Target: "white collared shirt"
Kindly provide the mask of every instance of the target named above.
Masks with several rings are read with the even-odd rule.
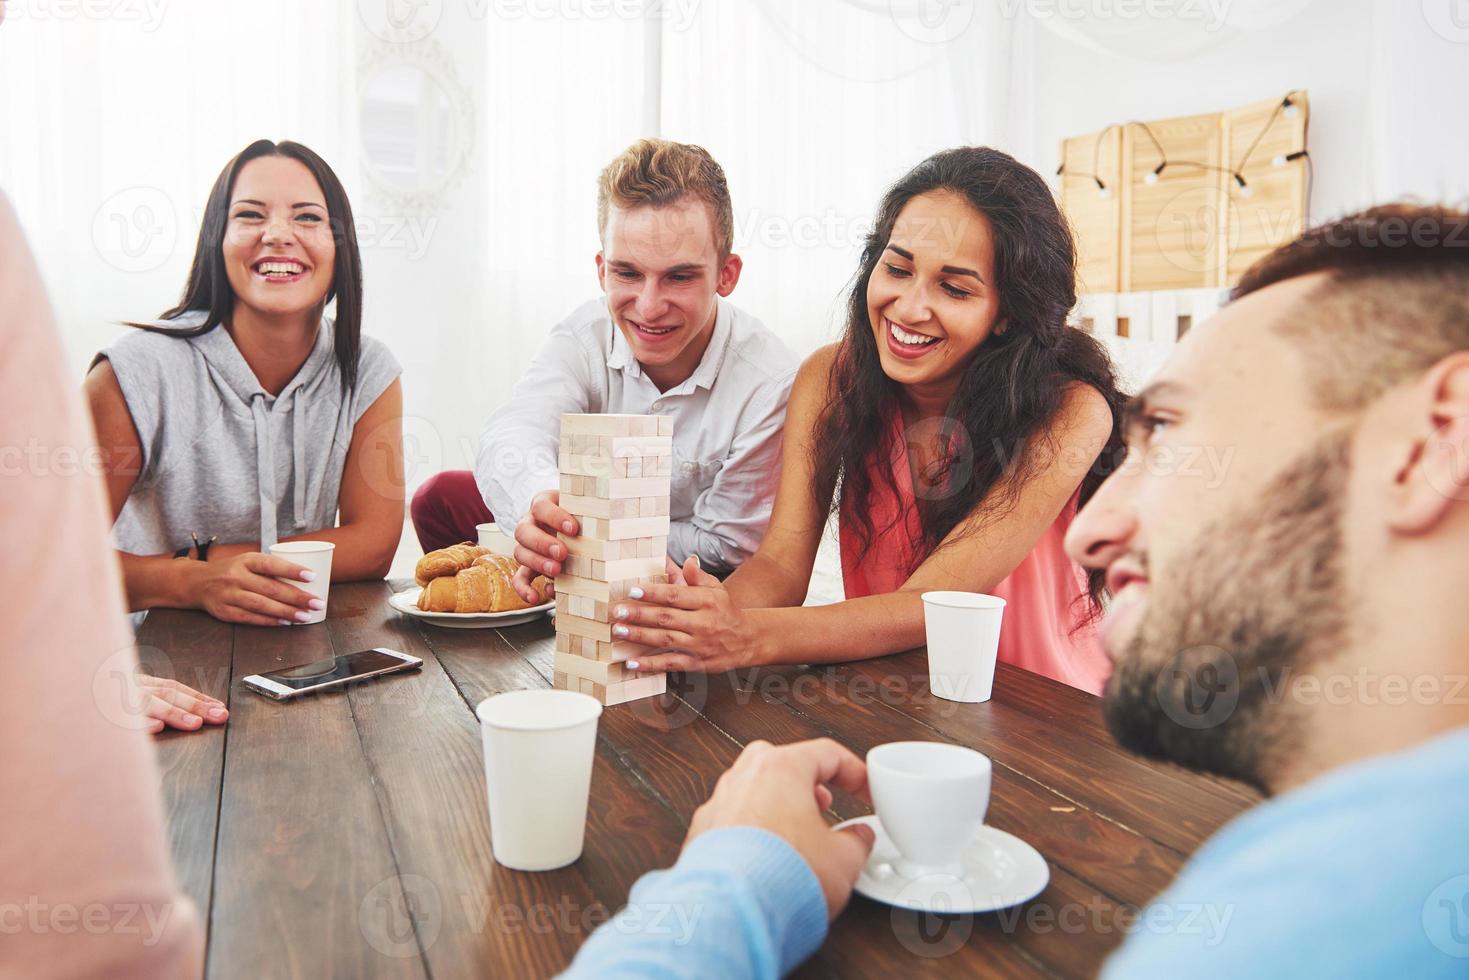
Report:
[[[584,304],[555,327],[503,407],[493,413],[482,431],[475,470],[479,491],[499,524],[507,530],[527,512],[534,494],[557,487],[560,416],[564,413],[655,414],[674,418],[669,555],[680,563],[696,552],[706,569],[733,569],[755,552],[767,528],[779,473],[782,431],[788,396],[799,361],[782,340],[758,320],[720,298],[711,341],[698,367],[687,380],[664,393],[647,377],[612,320],[602,296]]]

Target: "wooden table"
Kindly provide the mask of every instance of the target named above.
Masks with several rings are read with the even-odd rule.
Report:
[[[1050,863],[1051,882],[1042,896],[1017,910],[974,917],[923,917],[855,897],[802,975],[876,976],[959,971],[971,975],[1092,975],[1140,907],[1165,885],[1200,841],[1255,799],[1237,786],[1141,761],[1114,747],[1101,722],[1096,698],[1001,664],[992,702],[963,706],[929,696],[923,651],[829,668],[782,667],[676,679],[664,697],[606,709],[600,722],[584,856],[571,867],[548,873],[519,873],[496,866],[490,852],[477,703],[495,692],[550,686],[553,645],[550,621],[493,631],[460,631],[424,626],[389,609],[387,582],[334,586],[327,623],[295,628],[231,627],[191,611],[151,613],[138,637],[145,665],[229,702],[228,726],[158,737],[172,849],[182,884],[209,922],[208,971],[211,977],[544,977],[564,968],[590,930],[619,908],[639,874],[674,862],[691,815],[748,740],[790,741],[829,735],[861,754],[878,743],[906,739],[949,740],[988,753],[995,763],[989,822],[1034,844]],[[238,682],[242,676],[381,645],[423,657],[424,669],[283,705],[251,693]],[[861,803],[840,794],[831,809],[842,818],[868,812]]]

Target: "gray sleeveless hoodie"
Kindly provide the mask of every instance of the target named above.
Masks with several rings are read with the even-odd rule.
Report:
[[[226,543],[259,542],[263,550],[283,537],[336,526],[341,479],[355,424],[402,370],[384,344],[362,337],[356,388],[344,394],[333,348],[332,320],[323,318],[311,353],[295,377],[274,397],[261,386],[226,330],[220,326],[199,337],[179,338],[133,329],[98,357],[109,359],[139,435],[142,451],[141,474],[113,529],[114,545],[123,552],[142,555],[170,553],[191,543],[191,532]],[[203,322],[203,314],[188,314],[159,325],[186,329]]]

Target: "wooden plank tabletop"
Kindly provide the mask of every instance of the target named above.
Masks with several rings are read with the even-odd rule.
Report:
[[[388,582],[333,586],[326,623],[296,628],[232,627],[195,612],[155,611],[137,637],[145,667],[227,701],[232,715],[227,726],[157,738],[172,850],[182,885],[209,922],[208,975],[215,978],[549,976],[564,968],[587,935],[621,906],[638,875],[674,862],[691,816],[746,742],[831,736],[862,755],[875,744],[902,739],[948,740],[984,751],[996,764],[988,822],[1033,844],[1050,863],[1051,881],[1043,895],[1019,909],[973,917],[937,917],[904,912],[855,896],[801,976],[862,976],[962,971],[989,976],[1090,976],[1123,937],[1136,912],[1169,881],[1195,846],[1256,798],[1238,786],[1136,759],[1112,744],[1090,695],[1001,664],[990,703],[961,705],[930,696],[923,651],[841,666],[762,668],[711,676],[675,675],[666,696],[605,709],[599,727],[584,855],[574,866],[546,873],[510,872],[492,860],[476,703],[497,692],[550,686],[553,636],[550,620],[498,630],[443,630],[400,615],[387,606]],[[278,704],[244,689],[242,676],[382,645],[424,658],[422,670],[362,683],[350,689]],[[831,814],[842,819],[870,812],[864,804],[838,793]]]

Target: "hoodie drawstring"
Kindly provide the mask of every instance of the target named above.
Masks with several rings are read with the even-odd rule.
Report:
[[[265,392],[257,392],[251,398],[251,408],[254,424],[257,448],[258,494],[260,521],[260,546],[262,551],[266,551],[278,541],[276,517],[276,477],[269,414],[264,404]]]
[[[306,408],[303,397],[304,385],[294,389],[292,405],[293,425],[293,466],[292,477],[294,485],[294,533],[302,533],[306,528],[306,496],[307,476],[305,452],[306,435],[305,416]]]

